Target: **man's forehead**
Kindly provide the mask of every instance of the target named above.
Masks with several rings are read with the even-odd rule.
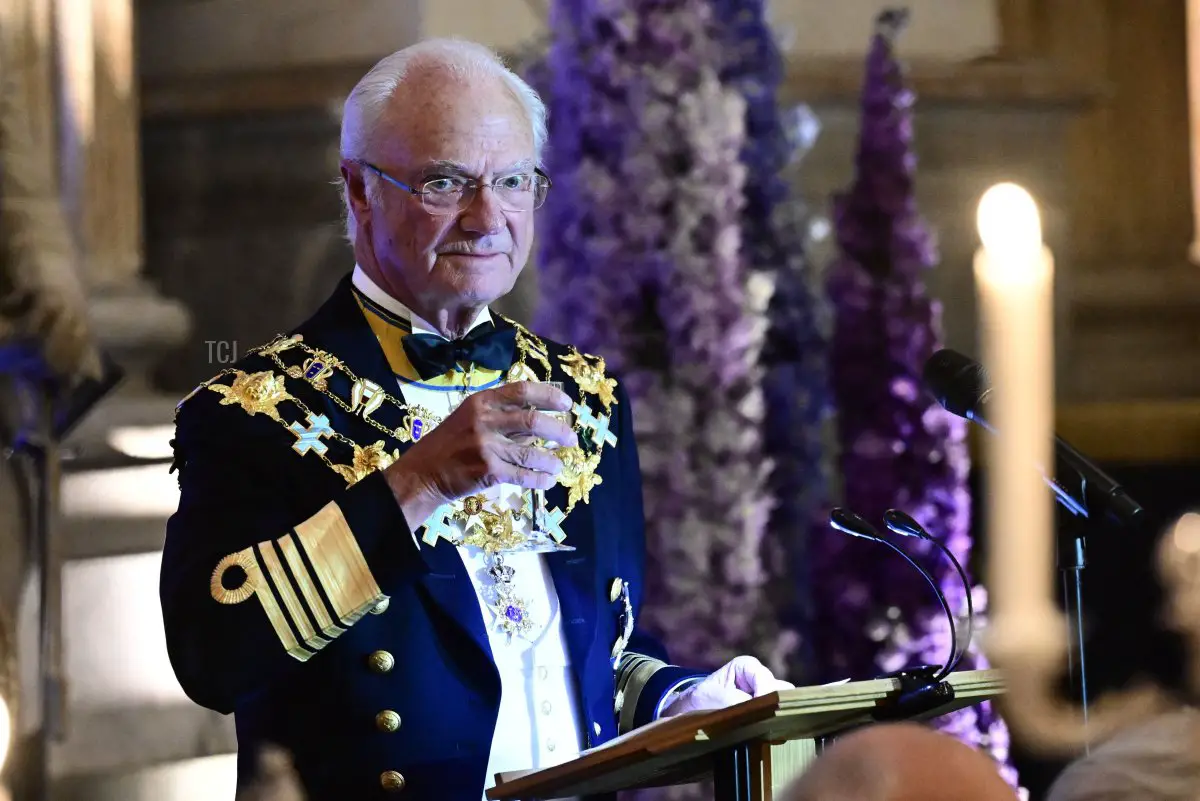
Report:
[[[472,80],[458,77],[448,80],[438,76],[421,76],[399,87],[384,113],[386,122],[392,127],[419,136],[465,136],[489,128],[505,128],[529,131],[529,119],[522,103],[510,88],[501,79],[490,76]]]
[[[380,158],[392,166],[415,170],[439,167],[467,174],[477,174],[483,171],[495,172],[536,166],[533,136],[527,116],[518,108],[515,113],[492,113],[429,115],[402,117],[402,106],[386,125],[387,135],[381,145]]]

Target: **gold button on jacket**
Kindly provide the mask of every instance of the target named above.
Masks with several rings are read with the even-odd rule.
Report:
[[[395,659],[393,655],[387,651],[383,650],[377,650],[370,654],[368,658],[368,664],[373,672],[381,674],[385,674],[391,671],[395,665]]]
[[[406,783],[404,778],[399,772],[390,770],[382,773],[380,777],[380,783],[382,788],[387,791],[394,792],[398,792],[403,790]]]
[[[399,714],[391,710],[383,710],[377,714],[375,720],[377,728],[382,732],[391,733],[395,732],[400,728],[401,720]]]

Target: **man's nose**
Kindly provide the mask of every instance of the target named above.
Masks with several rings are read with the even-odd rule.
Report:
[[[492,235],[500,232],[505,226],[506,222],[504,213],[498,202],[497,194],[491,186],[484,185],[478,188],[471,202],[462,214],[461,223],[464,230],[483,235]]]

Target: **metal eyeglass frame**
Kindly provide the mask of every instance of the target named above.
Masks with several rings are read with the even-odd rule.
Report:
[[[485,183],[473,178],[467,178],[456,209],[432,209],[425,204],[424,197],[432,193],[426,190],[416,188],[392,176],[370,162],[358,161],[361,165],[392,185],[421,199],[422,207],[431,214],[446,215],[468,208],[477,195],[480,188],[487,186],[495,190],[495,182]],[[536,210],[543,205],[553,184],[548,175],[539,168],[535,168],[532,179],[534,183],[543,182],[545,189],[538,203],[536,186],[533,190],[534,195],[534,204],[530,210]],[[510,209],[508,211],[525,211],[526,209]],[[423,186],[433,181],[427,181]]]

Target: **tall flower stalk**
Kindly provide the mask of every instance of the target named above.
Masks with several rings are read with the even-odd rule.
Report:
[[[789,184],[786,173],[812,142],[804,142],[804,128],[815,122],[803,107],[785,108],[778,99],[784,76],[784,59],[767,19],[766,0],[711,0],[723,32],[721,77],[726,86],[736,89],[746,102],[745,141],[740,158],[747,171],[741,220],[743,258],[751,268],[772,275],[775,288],[768,311],[769,327],[761,358],[765,402],[765,451],[773,463],[769,486],[776,501],[768,527],[764,561],[772,566],[771,583],[772,606],[781,629],[777,650],[768,657],[773,669],[798,680],[808,671],[811,655],[802,645],[811,615],[811,599],[807,591],[807,545],[815,518],[822,516],[827,505],[827,450],[823,435],[830,405],[827,381],[827,344],[822,330],[828,303],[816,283],[806,253],[808,209]]]
[[[828,289],[834,308],[831,373],[838,418],[843,505],[878,524],[887,508],[898,508],[910,513],[966,565],[971,547],[966,422],[945,412],[922,391],[921,373],[924,362],[940,345],[940,305],[928,295],[923,276],[938,260],[932,234],[918,214],[914,191],[913,94],[905,85],[892,45],[907,16],[901,11],[881,13],[867,59],[855,180],[849,189],[835,198],[834,215],[839,255],[830,271]],[[941,664],[948,658],[950,627],[922,577],[894,555],[863,540],[830,535],[814,551],[815,596],[838,600],[819,609],[814,644],[831,675],[861,677],[914,664]],[[1015,772],[1008,763],[1008,729],[988,704],[942,717],[937,725],[970,744],[990,750],[1015,785]],[[956,572],[930,544],[908,539],[902,544],[931,570],[955,610],[965,610],[966,593]],[[961,662],[960,669],[985,667],[983,657],[974,650]],[[985,604],[982,590],[974,590],[977,611]]]
[[[764,409],[759,361],[767,328],[766,310],[772,291],[770,278],[751,269],[743,258],[741,218],[746,171],[739,158],[745,144],[745,100],[720,82],[721,37],[709,0],[556,0],[550,12],[554,35],[547,61],[552,126],[548,163],[555,185],[541,221],[540,275],[542,300],[537,329],[603,357],[632,394],[643,474],[647,533],[647,574],[642,622],[664,638],[676,663],[714,668],[745,648],[762,649],[754,623],[772,615],[764,606],[762,544],[770,509],[762,440]]]

